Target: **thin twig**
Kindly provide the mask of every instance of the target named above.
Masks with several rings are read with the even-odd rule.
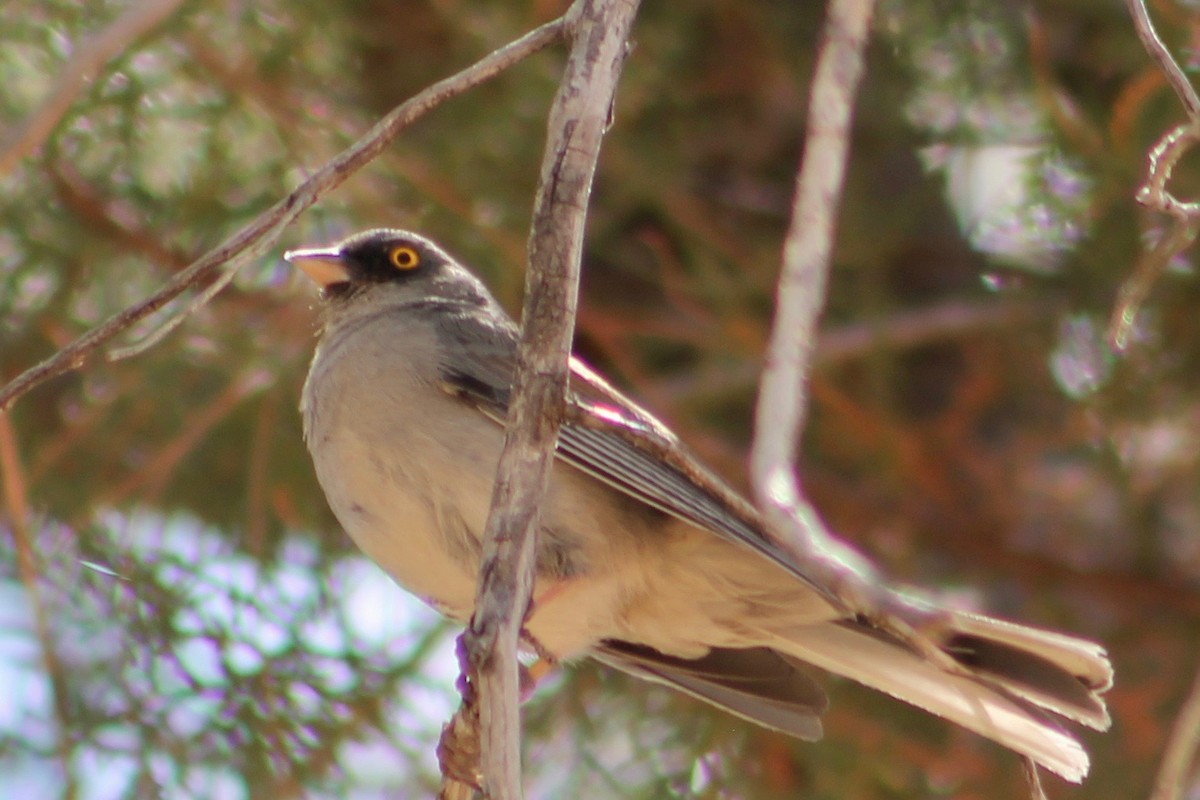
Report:
[[[1118,296],[1110,318],[1106,335],[1110,347],[1117,352],[1124,351],[1130,343],[1139,311],[1159,277],[1166,269],[1172,259],[1194,242],[1197,235],[1197,225],[1184,220],[1175,219],[1167,232],[1152,248],[1141,255],[1132,274],[1124,280],[1118,291]]]
[[[1193,120],[1200,120],[1200,96],[1159,36],[1149,15],[1144,0],[1126,0],[1137,33],[1148,52],[1157,63],[1183,105],[1189,118]]]
[[[536,29],[506,46],[497,50],[460,72],[429,87],[403,103],[376,124],[361,138],[300,184],[292,193],[178,274],[157,292],[114,315],[57,352],[51,357],[26,371],[0,389],[0,411],[7,409],[15,399],[42,382],[82,365],[95,351],[121,332],[158,310],[189,289],[198,285],[220,268],[235,272],[243,265],[263,256],[278,239],[282,232],[297,216],[375,157],[410,124],[438,105],[490,79],[514,64],[549,45],[561,35],[565,22],[561,17]]]
[[[1108,340],[1113,350],[1122,351],[1127,347],[1139,309],[1168,263],[1192,244],[1200,230],[1200,203],[1179,200],[1170,192],[1169,185],[1174,167],[1191,148],[1200,141],[1200,96],[1156,31],[1143,0],[1127,0],[1128,9],[1139,37],[1184,106],[1188,121],[1163,135],[1149,153],[1147,177],[1137,194],[1137,200],[1151,210],[1162,212],[1173,217],[1170,230],[1163,235],[1151,250],[1143,255],[1133,273],[1122,285],[1109,323]]]
[[[805,568],[811,570],[815,584],[833,587],[852,609],[874,608],[868,599],[871,568],[828,533],[802,494],[793,466],[806,413],[808,376],[831,257],[835,216],[842,191],[854,98],[861,72],[872,9],[872,0],[831,0],[812,85],[803,160],[798,173],[791,221],[785,243],[773,324],[757,402],[751,462],[752,480],[757,502],[771,524],[771,531]]]
[[[1055,304],[1022,300],[971,302],[954,299],[929,305],[895,310],[880,318],[828,327],[821,331],[812,356],[814,367],[842,364],[881,353],[898,352],[946,340],[957,340],[1044,322],[1055,312]],[[732,366],[717,360],[678,374],[655,375],[646,370],[629,344],[638,335],[654,335],[675,341],[695,342],[699,346],[712,347],[714,333],[696,334],[696,323],[688,318],[655,317],[584,308],[579,312],[592,346],[602,353],[604,362],[616,365],[615,372],[638,387],[639,395],[652,406],[666,407],[679,397],[699,398],[753,386],[760,376],[760,366],[746,359]]]
[[[1147,179],[1137,194],[1137,200],[1148,207],[1169,214],[1182,221],[1193,220],[1200,214],[1200,203],[1179,200],[1168,189],[1174,167],[1182,158],[1200,139],[1200,120],[1193,120],[1188,123],[1179,126],[1165,134],[1149,153]]]
[[[1041,780],[1038,764],[1032,758],[1024,757],[1023,764],[1025,777],[1031,800],[1047,800],[1047,798]]]
[[[1191,794],[1184,790],[1193,770],[1200,741],[1200,671],[1198,671],[1191,691],[1175,722],[1151,796],[1151,800],[1175,800]]]
[[[587,207],[600,147],[607,124],[638,0],[579,0],[569,12],[574,36],[570,56],[548,119],[548,138],[533,213],[522,330],[504,447],[500,457],[484,539],[480,578],[473,618],[464,638],[473,696],[479,709],[481,770],[489,798],[521,798],[518,650],[520,632],[529,604],[534,576],[535,540],[540,502],[547,486],[554,447],[563,413]]]
[[[770,534],[814,584],[839,600],[846,611],[866,616],[881,628],[898,637],[948,673],[962,668],[922,632],[941,624],[945,612],[890,589],[880,581],[872,565],[847,544],[831,534],[804,495],[793,467],[806,414],[808,377],[831,258],[836,213],[840,200],[848,151],[853,102],[860,77],[874,0],[831,0],[813,77],[804,153],[784,249],[773,324],[757,401],[751,461],[752,488]]]
[[[238,270],[230,268],[220,272],[215,280],[189,300],[180,311],[173,313],[158,327],[138,341],[125,346],[111,348],[107,353],[107,361],[115,362],[138,356],[150,349],[164,339],[189,317],[210,301],[235,279]]]
[[[82,42],[71,59],[60,69],[58,79],[48,96],[0,146],[0,176],[7,174],[20,160],[33,151],[44,141],[71,106],[78,93],[93,80],[107,62],[124,52],[132,42],[165,22],[182,4],[182,0],[145,0],[133,4],[107,28]]]

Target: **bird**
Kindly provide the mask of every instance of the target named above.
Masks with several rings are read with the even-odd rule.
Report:
[[[833,587],[821,585],[771,538],[756,508],[703,465],[666,426],[577,358],[572,357],[565,412],[537,531],[533,598],[522,632],[537,654],[555,663],[589,657],[626,673],[673,687],[753,723],[805,740],[820,739],[827,698],[811,667],[849,678],[979,733],[1074,783],[1089,772],[1089,755],[1059,717],[1102,731],[1111,724],[1102,694],[1112,686],[1113,669],[1100,643],[951,608],[942,610],[943,624],[929,634],[944,657],[935,658],[847,607]],[[320,286],[320,333],[300,401],[305,441],[329,507],[352,540],[400,585],[448,617],[465,624],[472,614],[485,525],[504,431],[520,328],[475,275],[430,238],[404,230],[381,228],[358,233],[334,244],[288,251],[284,258]]]

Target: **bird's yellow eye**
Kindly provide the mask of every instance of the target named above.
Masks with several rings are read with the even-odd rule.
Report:
[[[401,270],[409,270],[417,267],[420,263],[420,255],[414,248],[402,245],[393,248],[389,254],[389,258],[392,265]]]

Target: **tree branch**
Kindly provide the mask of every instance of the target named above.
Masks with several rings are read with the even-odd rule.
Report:
[[[812,575],[816,584],[830,586],[850,607],[859,610],[875,609],[870,565],[829,534],[804,497],[793,467],[806,413],[806,386],[827,279],[835,227],[834,218],[840,200],[848,150],[853,101],[862,70],[863,55],[872,11],[872,0],[831,0],[813,78],[803,159],[798,173],[790,225],[784,245],[782,271],[776,296],[776,310],[758,397],[751,460],[751,474],[756,500],[768,521],[772,534]]]
[[[806,414],[807,382],[829,267],[848,150],[853,103],[862,69],[874,0],[831,0],[818,53],[807,119],[807,133],[784,250],[773,324],[757,401],[751,459],[751,479],[755,500],[765,519],[767,531],[816,586],[823,587],[851,613],[863,615],[919,652],[925,659],[950,673],[962,669],[923,632],[941,624],[945,611],[891,589],[878,576],[872,564],[828,530],[803,493],[794,466]]]
[[[0,412],[4,411],[19,397],[42,382],[79,367],[99,348],[123,331],[162,308],[189,289],[199,286],[222,267],[231,275],[247,263],[262,257],[276,242],[284,229],[306,209],[375,157],[410,124],[443,102],[484,82],[556,40],[562,34],[566,17],[545,24],[456,74],[432,85],[395,108],[357,141],[314,173],[285,198],[178,274],[154,294],[123,310],[0,388]],[[184,310],[185,315],[196,309],[194,302]],[[167,326],[173,327],[178,322],[168,321]]]
[[[638,0],[579,0],[569,12],[575,40],[549,116],[548,137],[531,226],[522,331],[504,448],[500,458],[484,540],[480,579],[473,619],[463,639],[474,693],[464,697],[464,710],[477,697],[481,743],[481,772],[486,793],[493,798],[521,798],[518,649],[520,632],[531,597],[540,502],[546,488],[564,405],[587,207],[602,137],[608,124],[616,86]]]
[[[1184,106],[1188,121],[1163,135],[1149,153],[1147,177],[1137,194],[1138,201],[1148,208],[1172,216],[1170,226],[1150,249],[1142,254],[1132,274],[1121,286],[1109,324],[1108,335],[1110,346],[1119,352],[1127,347],[1138,311],[1159,277],[1173,258],[1192,245],[1200,229],[1200,203],[1181,201],[1173,195],[1168,186],[1174,167],[1190,149],[1200,141],[1200,96],[1157,33],[1143,0],[1127,0],[1127,5],[1139,37]]]
[[[1127,0],[1127,5],[1138,35],[1146,49],[1159,66],[1167,80],[1182,103],[1189,118],[1193,120],[1200,120],[1200,97],[1184,71],[1178,64],[1156,31],[1143,0]]]

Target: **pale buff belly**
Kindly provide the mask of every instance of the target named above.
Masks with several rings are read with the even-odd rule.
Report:
[[[413,459],[394,459],[395,447],[380,448],[379,438],[361,435],[352,425],[325,441],[316,472],[336,516],[355,543],[402,587],[451,618],[466,621],[473,612],[482,536],[490,501],[494,466],[499,448],[499,427],[488,428],[482,442],[495,437],[494,451],[467,458],[463,452],[426,441]],[[576,573],[562,576],[541,575],[535,583],[533,607],[524,627],[541,652],[565,659],[580,655],[599,639],[611,637],[623,627],[619,621],[630,600],[646,582],[628,544],[627,520],[597,497],[608,491],[569,467],[557,465],[542,515],[542,546],[567,531],[581,540]]]

